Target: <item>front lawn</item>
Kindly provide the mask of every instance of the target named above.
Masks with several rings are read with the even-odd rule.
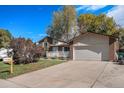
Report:
[[[64,61],[53,59],[55,60],[48,60],[43,59],[39,60],[37,63],[23,64],[25,65],[20,64],[22,65],[14,65],[14,73],[12,74],[11,75],[9,71],[10,69],[10,65],[6,64],[5,64],[2,62],[0,62],[0,77],[1,79],[5,79],[13,77],[19,75],[29,72],[41,69],[51,66],[58,64],[65,62]]]

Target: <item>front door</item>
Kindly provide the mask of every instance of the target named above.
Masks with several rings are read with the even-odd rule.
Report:
[[[57,57],[58,55],[58,47],[53,47],[52,50],[53,53],[52,54],[53,57]]]

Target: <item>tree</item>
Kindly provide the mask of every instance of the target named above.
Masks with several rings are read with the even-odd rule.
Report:
[[[63,21],[62,16],[62,12],[61,12],[57,11],[59,12],[54,12],[53,14],[54,18],[53,16],[53,21],[51,25],[48,27],[47,34],[51,37],[53,38],[60,39],[62,34],[63,34],[63,28],[62,30]]]
[[[51,37],[58,39],[61,39],[65,41],[68,41],[75,36],[77,32],[76,33],[77,29],[77,23],[76,12],[74,6],[63,6],[62,9],[56,12],[54,12],[53,21],[51,25],[49,27],[47,31],[47,34]]]
[[[116,34],[114,33],[118,33],[118,30],[117,25],[113,18],[111,17],[106,16],[105,14],[101,14],[97,16],[92,14],[81,14],[78,19],[78,23],[80,31],[83,32],[87,31],[90,32],[94,32],[102,34],[111,35]]]
[[[10,32],[8,30],[0,29],[0,48],[3,47],[7,47],[9,44],[12,38],[12,36]]]
[[[124,47],[124,28],[120,27],[119,30],[119,44],[120,48]]]
[[[93,32],[94,30],[94,26],[93,26],[96,16],[92,14],[81,14],[78,18],[78,23],[79,29],[82,33],[82,31],[85,32],[89,32],[87,31],[91,32],[89,31]]]
[[[43,54],[43,48],[36,45],[29,39],[21,38],[16,38],[12,40],[10,44],[10,48],[12,48],[14,53],[13,58],[15,63],[18,64],[24,64],[28,63],[37,62],[37,61]]]

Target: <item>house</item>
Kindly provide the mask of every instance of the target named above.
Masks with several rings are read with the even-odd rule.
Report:
[[[69,44],[68,44],[65,42],[60,40],[54,39],[50,37],[47,36],[38,42],[40,46],[42,46],[46,52],[45,56],[49,58],[68,58],[69,56],[69,51],[70,47],[69,49]]]
[[[69,43],[63,42],[65,41],[61,41],[48,37],[46,37],[39,42],[41,44],[45,47],[47,46],[49,50],[47,51],[46,56],[49,57],[67,57],[72,60],[90,60],[107,61],[113,61],[117,59],[116,54],[116,52],[119,48],[118,39],[115,37],[108,35],[104,35],[92,32],[86,32],[84,33],[83,33],[77,36],[72,40],[71,39]]]

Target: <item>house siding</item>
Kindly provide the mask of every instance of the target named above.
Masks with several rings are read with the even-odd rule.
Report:
[[[75,39],[73,43],[74,46],[89,46],[99,44],[99,45],[104,44],[108,44],[109,46],[109,37],[107,36],[97,34],[91,33],[87,33],[85,34],[84,34]]]
[[[116,51],[120,50],[119,49],[119,43],[117,39],[115,38],[109,38],[109,60],[112,61],[116,61],[117,60]]]
[[[69,56],[72,61],[73,57],[73,45],[71,43],[70,47],[70,51]]]

